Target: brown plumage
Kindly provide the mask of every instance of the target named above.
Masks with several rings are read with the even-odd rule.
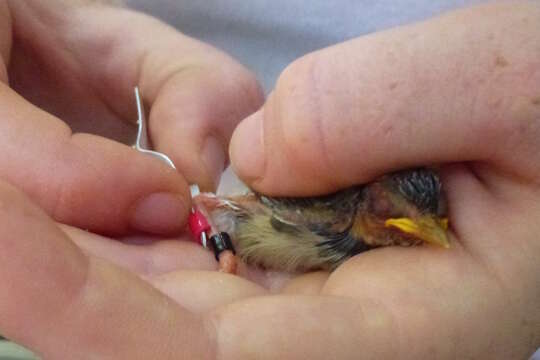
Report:
[[[287,271],[304,271],[318,269],[333,270],[347,259],[359,253],[376,247],[393,245],[410,246],[426,242],[448,247],[444,202],[439,178],[434,171],[422,168],[392,173],[366,185],[352,187],[330,195],[304,198],[275,198],[252,193],[244,195],[221,198],[204,193],[194,200],[200,202],[209,210],[220,231],[228,231],[231,235],[238,254],[245,262],[266,268]]]

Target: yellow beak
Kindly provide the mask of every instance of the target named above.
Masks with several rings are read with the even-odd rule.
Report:
[[[394,227],[407,234],[410,234],[419,239],[425,242],[446,248],[450,248],[450,244],[446,232],[448,225],[448,219],[445,218],[441,219],[435,218],[431,216],[423,216],[417,219],[405,218],[393,218],[385,220],[385,227]]]

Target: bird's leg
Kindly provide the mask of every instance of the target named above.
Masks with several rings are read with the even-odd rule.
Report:
[[[206,248],[210,247],[213,249],[215,257],[219,264],[219,271],[227,273],[235,274],[237,269],[237,260],[235,254],[235,250],[231,240],[227,232],[220,231],[214,222],[207,205],[211,205],[204,199],[212,199],[219,200],[212,194],[205,194],[204,196],[198,195],[193,198],[193,208],[189,218],[190,229],[192,233],[202,246]]]

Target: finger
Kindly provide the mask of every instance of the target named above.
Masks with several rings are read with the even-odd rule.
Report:
[[[179,170],[190,183],[197,183],[203,191],[216,191],[220,178],[228,162],[228,146],[234,127],[243,119],[256,110],[262,102],[262,97],[254,80],[242,69],[236,69],[223,59],[221,67],[209,66],[209,67],[186,69],[172,76],[159,90],[154,99],[149,98],[149,102],[153,104],[150,118],[152,138],[157,149],[170,155]]]
[[[492,4],[459,11],[430,21],[362,37],[309,55],[295,62],[284,71],[264,108],[241,123],[233,135],[230,151],[232,164],[238,174],[251,186],[260,191],[276,195],[302,195],[327,192],[370,180],[379,175],[399,168],[445,162],[477,160],[497,165],[500,170],[534,181],[538,179],[540,119],[540,31],[537,25],[540,21],[540,7],[537,2]]]
[[[150,107],[149,127],[153,144],[156,149],[169,155],[179,170],[189,182],[199,184],[202,190],[215,190],[228,159],[227,150],[232,131],[239,121],[257,109],[262,103],[262,94],[254,76],[231,58],[211,47],[184,35],[150,17],[124,10],[107,8],[94,8],[79,12],[78,19],[86,30],[79,40],[84,42],[94,38],[96,33],[114,34],[108,40],[117,44],[112,58],[102,60],[107,63],[108,74],[112,67],[126,81],[118,83],[118,77],[108,79],[107,86],[112,85],[126,93],[125,88],[139,83],[145,101]],[[122,103],[131,103],[130,99]]]
[[[77,122],[79,128],[86,129],[87,117],[81,117],[81,107],[74,113],[71,98],[95,113],[97,107],[113,123],[112,118],[135,119],[133,96],[133,87],[138,84],[150,112],[149,129],[154,147],[170,156],[178,169],[191,183],[199,183],[204,191],[214,189],[227,161],[227,148],[232,131],[239,121],[262,105],[262,94],[254,76],[242,66],[220,51],[181,34],[174,29],[148,16],[124,9],[100,6],[60,6],[54,2],[45,6],[39,0],[15,4],[13,12],[23,26],[16,27],[25,41],[25,45],[46,59],[40,68],[54,74],[55,82],[65,83],[64,88],[50,94],[51,83],[34,84],[35,80],[26,81],[35,67],[27,61],[30,50],[19,50],[14,56],[18,61],[12,70],[13,83],[17,90],[31,97],[32,101],[49,109],[54,103],[54,113]],[[58,20],[48,28],[43,35],[43,13]],[[55,70],[60,66],[70,69],[61,75]],[[64,56],[68,48],[69,57]]]
[[[215,271],[177,271],[152,278],[150,282],[157,288],[188,310],[195,313],[205,313],[217,307],[222,306],[250,297],[267,295],[268,291],[262,287],[252,282],[235,275],[227,274]]]
[[[200,318],[188,312],[138,278],[116,268],[103,261],[84,256],[48,218],[22,195],[3,183],[0,187],[0,227],[2,231],[0,239],[2,249],[0,256],[0,332],[7,337],[29,348],[44,358],[98,358],[102,359],[195,358],[212,358],[213,348],[208,336],[209,332]]]
[[[444,359],[461,358],[485,358],[515,359],[526,358],[533,350],[535,336],[534,325],[539,323],[533,303],[537,303],[537,296],[531,292],[530,278],[510,274],[515,267],[508,262],[506,268],[507,274],[497,274],[492,258],[470,253],[467,247],[455,246],[449,251],[439,252],[429,247],[405,248],[389,248],[355,257],[333,272],[322,290],[322,294],[329,296],[348,296],[364,302],[369,294],[376,296],[373,300],[392,315],[394,330],[399,329],[392,341],[400,346],[398,358],[418,359],[431,357]],[[525,325],[519,319],[522,315],[529,319]],[[480,241],[490,242],[489,238],[480,237]],[[514,300],[517,295],[521,299],[518,305]],[[498,319],[495,323],[484,319]]]
[[[451,229],[465,249],[477,260],[481,259],[484,265],[489,264],[489,268],[496,276],[499,281],[506,283],[506,288],[516,294],[529,291],[528,281],[533,281],[533,274],[540,274],[540,264],[537,260],[540,255],[540,243],[536,240],[540,231],[540,225],[537,220],[540,215],[539,192],[537,188],[524,186],[523,183],[504,180],[497,188],[496,196],[489,192],[484,183],[490,178],[479,178],[470,172],[470,166],[458,165],[446,166],[440,174],[445,185],[448,201],[452,205],[449,209],[449,217],[452,221]],[[523,303],[521,307],[526,308]]]
[[[398,351],[400,342],[396,341],[397,330],[393,321],[393,316],[375,302],[366,301],[361,305],[349,299],[334,297],[302,296],[273,296],[249,299],[229,305],[217,310],[209,315],[217,330],[217,340],[218,358],[227,359],[240,359],[249,358],[256,354],[258,359],[274,359],[278,358],[299,359],[384,359],[402,358]]]
[[[320,271],[303,274],[290,280],[283,288],[281,292],[285,294],[312,295],[319,295],[327,280],[328,280],[329,274],[326,272]]]
[[[146,279],[151,280],[162,275],[181,270],[196,270],[217,271],[218,265],[212,252],[190,241],[185,237],[166,239],[144,235],[126,237],[118,241],[72,227],[60,224],[61,229],[88,255],[97,257],[129,270]],[[272,291],[277,293],[292,278],[291,274],[263,270],[255,267],[248,266],[239,260],[237,275]]]
[[[145,244],[138,245],[108,238],[69,226],[62,225],[61,229],[88,255],[100,258],[133,272],[145,278],[152,277],[178,270],[217,270],[218,266],[213,254],[199,245],[184,238],[160,239],[145,237]],[[140,243],[140,237],[133,238],[129,241],[135,240]]]
[[[68,128],[58,119],[38,109],[21,98],[4,84],[0,84],[0,116],[3,120],[0,126],[0,176],[21,189],[58,221],[98,232],[113,233],[124,233],[133,229],[157,233],[177,232],[181,230],[190,208],[189,190],[184,179],[174,171],[163,164],[124,145],[95,136],[84,134],[72,135]]]
[[[202,190],[215,190],[228,159],[228,145],[233,130],[239,121],[255,111],[261,106],[263,97],[255,77],[243,67],[228,56],[207,45],[185,36],[162,24],[139,14],[125,14],[132,22],[140,24],[136,30],[132,27],[119,29],[122,39],[128,38],[130,45],[116,49],[121,58],[114,60],[127,62],[131,58],[138,60],[138,73],[132,72],[131,76],[138,75],[137,81],[140,85],[144,98],[150,106],[150,133],[154,145],[158,150],[170,155],[174,163],[189,182],[199,184]],[[91,31],[100,24],[87,21],[93,17],[85,17]],[[118,13],[111,13],[111,23],[116,23],[116,18]],[[147,30],[151,25],[154,30],[150,35]],[[150,36],[155,40],[151,43],[145,40]],[[124,66],[119,61],[117,66]]]
[[[396,249],[390,267],[383,252],[375,252],[368,262],[361,256],[341,267],[332,275],[323,289],[324,296],[279,296],[251,298],[217,309],[209,315],[217,330],[217,345],[218,357],[226,359],[246,358],[255,353],[261,359],[287,358],[332,359],[412,359],[435,358],[445,359],[462,358],[524,358],[533,351],[534,330],[517,319],[523,310],[513,304],[513,296],[507,297],[497,281],[471,257],[439,254],[439,261],[434,261],[432,249],[403,249]],[[485,322],[485,318],[497,318],[497,326]],[[452,285],[459,284],[459,289]]]

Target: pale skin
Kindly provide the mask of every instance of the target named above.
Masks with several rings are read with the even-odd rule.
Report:
[[[139,15],[125,22],[112,20],[126,13],[105,8],[76,8],[89,14],[78,19],[75,55],[95,66],[75,66],[62,73],[69,78],[74,70],[91,71],[87,81],[102,83],[105,68],[112,80],[105,99],[121,99],[102,108],[130,115],[130,93],[122,94],[120,85],[136,76],[123,57],[137,52],[137,40],[109,48],[108,57],[93,58],[101,39],[110,40],[107,23],[125,27],[124,37],[138,21],[148,22],[161,36],[148,36],[145,47],[162,38],[163,44],[148,52],[157,54],[170,46],[198,55],[194,71],[168,73],[162,68],[185,69],[167,50],[166,62],[141,79],[148,102],[158,109],[149,120],[155,145],[181,164],[177,174],[117,143],[86,135],[69,136],[62,122],[25,101],[6,86],[7,75],[17,79],[18,66],[14,65],[22,48],[9,40],[9,23],[2,22],[2,58],[11,64],[0,87],[2,147],[13,157],[0,159],[0,175],[5,180],[0,187],[0,332],[47,358],[211,358],[226,359],[263,358],[356,359],[524,359],[540,345],[540,141],[540,3],[514,3],[469,8],[424,22],[363,37],[306,56],[287,67],[263,108],[240,123],[232,137],[229,156],[236,171],[251,187],[270,194],[301,195],[323,193],[370,180],[385,172],[414,165],[440,164],[448,200],[452,248],[389,248],[366,253],[351,259],[333,273],[313,273],[290,278],[243,269],[240,277],[215,272],[214,255],[189,242],[173,239],[155,242],[136,234],[133,229],[171,235],[177,229],[169,223],[133,224],[121,206],[157,190],[174,191],[188,207],[186,179],[214,185],[220,166],[207,173],[193,165],[185,149],[195,149],[202,139],[187,135],[180,150],[173,145],[186,131],[219,133],[225,147],[235,124],[261,104],[261,97],[251,75],[228,57]],[[29,89],[51,86],[60,94],[40,105],[65,120],[77,119],[66,102],[93,108],[86,95],[50,82],[43,84],[20,82],[17,90],[30,98]],[[95,172],[113,171],[117,179],[128,166],[133,185],[115,189],[112,175],[96,185]],[[61,182],[68,190],[58,202],[42,185]],[[218,97],[227,94],[225,109],[210,105],[214,88]],[[82,231],[77,227],[120,236],[124,242]],[[17,6],[2,3],[4,13],[17,20]],[[38,51],[38,58],[61,61],[63,56],[46,56]],[[212,73],[215,56],[224,70]],[[82,149],[81,153],[66,152],[65,146]],[[55,149],[55,158],[38,146]],[[165,80],[151,83],[161,70]],[[75,172],[77,182],[62,180]],[[17,181],[19,190],[5,183]],[[187,118],[198,119],[186,125]]]

